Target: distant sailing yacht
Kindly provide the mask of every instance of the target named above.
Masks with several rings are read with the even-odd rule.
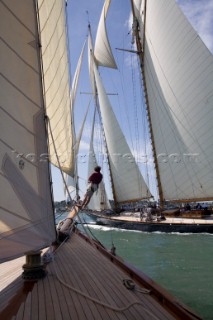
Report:
[[[176,3],[171,1],[168,7],[165,1],[156,5],[155,1],[136,1],[132,3],[133,19],[133,34],[135,38],[142,73],[147,112],[159,195],[159,206],[163,209],[165,201],[180,203],[196,202],[212,200],[213,188],[211,138],[213,134],[213,130],[210,124],[212,117],[213,62],[212,55],[189,23]],[[109,167],[115,206],[128,202],[135,202],[152,196],[140,172],[115,116],[98,72],[97,66],[115,68],[116,66],[108,40],[105,21],[110,2],[105,2],[97,32],[93,62],[95,79],[93,85],[96,89],[106,142]],[[202,232],[213,232],[212,221],[201,221],[178,220],[159,226],[161,231]],[[97,222],[113,226],[126,227],[127,223],[119,221],[113,221],[99,215]],[[148,227],[141,224],[135,229],[154,231],[159,230],[157,225]],[[136,221],[129,221],[135,225],[130,228],[135,228]],[[156,13],[155,23],[153,25],[153,17]],[[178,228],[176,223],[184,225]],[[171,46],[171,39],[176,44]],[[167,227],[172,224],[172,228]]]

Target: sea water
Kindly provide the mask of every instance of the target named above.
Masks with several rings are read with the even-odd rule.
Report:
[[[193,310],[205,320],[213,320],[213,235],[209,234],[189,234],[167,233],[149,233],[137,231],[131,231],[105,227],[89,224],[88,226],[89,234],[93,235],[106,247],[110,249],[113,243],[116,248],[116,254],[120,256],[127,261],[146,274]],[[83,216],[82,222],[90,221]]]

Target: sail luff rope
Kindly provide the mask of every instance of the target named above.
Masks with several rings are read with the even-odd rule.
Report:
[[[131,65],[132,73],[131,71],[132,76],[132,80],[133,98],[133,107],[134,111],[135,127],[135,135],[136,139],[135,146],[135,156],[134,156],[137,166],[139,166],[138,164],[139,160],[139,156],[138,156],[140,152],[139,141],[139,135],[138,116],[138,108],[136,100],[136,88],[135,86],[136,80],[134,66],[133,56],[131,54]],[[142,184],[142,183],[139,178],[139,173],[137,176],[138,178],[138,182],[140,189],[141,195],[143,191]]]
[[[142,114],[141,112],[142,120],[142,124],[144,141],[144,145],[145,161],[146,173],[147,183],[149,190],[151,189],[150,186],[150,170],[151,170],[148,165],[148,154],[147,156],[148,151],[147,144],[149,140],[148,141],[147,132],[148,128],[146,118],[147,120],[147,112],[143,95],[143,82],[141,77],[139,74],[140,92],[140,100],[143,107],[142,108]],[[140,69],[140,65],[139,60],[138,58],[138,69]],[[157,191],[159,190],[155,189],[155,194],[159,192]],[[155,185],[157,188],[156,184],[155,182]]]

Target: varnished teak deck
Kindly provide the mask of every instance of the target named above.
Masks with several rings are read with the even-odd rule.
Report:
[[[195,316],[191,315],[183,308],[178,311],[178,302],[161,288],[148,278],[144,278],[140,282],[140,272],[129,271],[127,264],[122,271],[119,265],[123,263],[109,254],[104,255],[105,250],[98,245],[92,246],[82,237],[77,234],[73,234],[70,239],[57,250],[54,256],[54,260],[47,265],[48,274],[44,279],[32,284],[28,289],[29,292],[24,294],[21,288],[21,278],[19,277],[12,288],[19,293],[19,297],[13,297],[12,291],[6,288],[1,291],[1,301],[2,319],[49,320],[61,320],[65,319],[82,320],[94,319],[101,320],[119,320],[160,319],[164,320],[175,319],[199,319]],[[151,290],[150,294],[142,293],[136,290],[130,291],[123,284],[123,279],[130,278],[130,272],[137,289],[143,288],[143,281],[147,288]],[[98,300],[93,302],[90,298]],[[10,301],[9,305],[6,301]]]

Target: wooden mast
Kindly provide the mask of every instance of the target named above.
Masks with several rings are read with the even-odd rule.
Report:
[[[134,29],[137,48],[137,52],[140,60],[140,64],[142,76],[142,78],[144,86],[144,95],[146,103],[146,107],[148,120],[149,123],[150,135],[152,146],[154,161],[156,173],[157,183],[158,188],[159,192],[160,204],[161,209],[164,205],[164,199],[162,187],[161,182],[159,169],[155,144],[154,136],[152,126],[152,122],[150,110],[149,101],[146,83],[144,69],[144,56],[145,40],[145,36],[146,14],[146,7],[147,1],[145,0],[144,7],[144,21],[143,40],[143,44],[142,46],[141,41],[139,33],[139,25],[135,15],[133,0],[131,0],[131,4],[133,16],[133,25]]]
[[[106,151],[107,158],[109,169],[111,184],[112,188],[112,192],[114,200],[114,205],[116,209],[117,206],[117,199],[116,195],[113,181],[112,172],[109,159],[109,154],[107,145],[106,141],[104,128],[103,126],[101,114],[99,105],[97,97],[98,97],[96,83],[94,84],[95,86],[95,106],[97,109],[99,116],[101,124],[104,140],[105,147]],[[88,27],[90,35],[91,35],[91,28],[89,23],[88,26]],[[91,55],[92,53],[93,62],[94,60],[94,56],[93,52],[90,52]]]
[[[109,154],[107,145],[106,140],[105,133],[102,121],[101,113],[100,110],[99,105],[96,105],[100,119],[102,129],[104,140],[105,149],[106,149],[107,160],[109,168],[110,177],[112,189],[113,196],[114,202],[114,207],[117,208],[117,203],[118,205],[115,189],[113,179],[111,167],[109,158]],[[96,91],[96,96],[97,94],[97,89]]]

